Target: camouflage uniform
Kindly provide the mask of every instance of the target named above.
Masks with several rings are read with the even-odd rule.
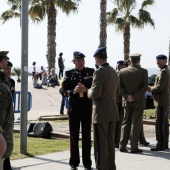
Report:
[[[13,120],[14,122],[13,107],[12,96],[10,90],[6,84],[0,79],[0,127],[2,127],[3,131],[3,133],[2,133],[6,141],[7,147],[5,154],[4,153],[3,158],[10,157],[12,153],[13,149],[13,127],[14,125]]]

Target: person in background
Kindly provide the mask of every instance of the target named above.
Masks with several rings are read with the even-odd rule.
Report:
[[[9,88],[11,92],[13,99],[13,103],[14,101],[15,87],[15,82],[11,77],[10,79],[11,73],[11,69],[13,66],[13,64],[9,61],[7,61],[7,66],[5,70],[5,74],[6,74],[8,80],[6,81],[8,82],[5,82]],[[9,158],[5,158],[3,166],[4,170],[11,170],[12,168],[11,169],[10,156]]]
[[[42,74],[42,81],[41,85],[47,85],[47,74],[48,73],[44,72]]]
[[[87,90],[91,87],[94,70],[94,69],[86,67],[85,66],[85,59],[84,61],[85,56],[83,53],[75,51],[73,54],[73,62],[75,66],[75,68],[65,72],[65,76],[62,85],[60,92],[64,97],[69,97],[69,101],[68,110],[67,109],[69,119],[70,141],[70,158],[69,162],[71,169],[72,170],[76,170],[79,165],[80,161],[79,146],[79,138],[80,128],[81,126],[82,138],[82,154],[83,164],[85,168],[85,170],[91,170],[92,161],[91,160],[91,126],[92,106],[92,102],[91,100],[87,98]]]
[[[93,56],[97,65],[99,68],[94,72],[92,84],[91,88],[89,89],[87,94],[89,99],[92,99],[93,107],[93,113],[92,118],[94,137],[94,154],[95,158],[96,168],[100,170],[116,170],[115,157],[115,150],[114,141],[115,127],[116,123],[119,119],[118,110],[117,111],[116,100],[116,94],[118,86],[119,80],[118,75],[114,69],[107,62],[107,55],[106,48],[104,47],[100,47],[102,48],[97,49]]]
[[[60,85],[58,79],[56,72],[55,74],[55,70],[56,69],[52,68],[50,74],[48,78],[47,84],[48,88],[50,85],[51,87],[58,86]]]
[[[13,98],[14,100],[15,88],[15,80],[10,77],[11,75],[11,70],[13,66],[13,64],[9,61],[7,61],[7,66],[5,70],[5,73],[7,76],[9,84],[9,87],[11,91]]]
[[[157,64],[160,69],[155,79],[154,85],[153,86],[149,86],[148,89],[149,92],[152,92],[154,99],[154,105],[156,108],[156,123],[155,127],[156,131],[156,137],[157,143],[155,147],[151,148],[151,151],[161,151],[165,149],[168,149],[169,135],[169,130],[168,113],[168,109],[170,105],[170,71],[166,63],[167,63],[167,56],[161,54],[157,56],[156,57]]]
[[[63,76],[64,66],[64,60],[62,56],[63,56],[63,54],[61,51],[59,54],[58,60],[59,74],[59,78],[60,80]]]
[[[47,75],[46,71],[42,65],[41,68],[41,69],[38,75],[40,79],[41,80],[42,80],[43,74],[46,73]]]
[[[43,86],[39,84],[38,81],[38,74],[34,74],[33,79],[33,87],[37,89],[41,89],[42,87]]]
[[[119,145],[121,133],[121,128],[123,120],[124,114],[124,110],[122,106],[122,95],[120,93],[120,88],[118,88],[118,91],[116,97],[116,102],[119,114],[119,116],[120,120],[118,121],[117,122],[115,128],[115,148],[119,148]],[[128,63],[124,62],[126,61],[120,60],[117,63],[116,68],[118,75],[120,71],[120,70],[124,68],[128,67]]]
[[[141,54],[137,53],[130,55],[130,59],[131,65],[130,65],[126,68],[122,69],[119,73],[120,83],[120,90],[121,94],[123,97],[123,101],[122,101],[124,109],[124,116],[121,135],[120,146],[119,148],[121,152],[127,152],[127,148],[126,148],[129,138],[131,141],[131,153],[140,153],[143,151],[142,150],[138,148],[138,145],[139,137],[142,125],[143,113],[144,109],[146,105],[145,98],[145,92],[147,91],[148,85],[148,71],[140,66],[140,60]]]
[[[34,63],[31,65],[33,65],[32,78],[33,80],[34,74],[36,74],[36,62],[32,62]]]

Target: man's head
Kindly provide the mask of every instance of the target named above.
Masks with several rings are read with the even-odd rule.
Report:
[[[73,54],[73,60],[72,60],[75,65],[76,69],[81,70],[84,68],[85,64],[85,59],[84,61],[85,55],[84,54],[78,51],[75,51]]]
[[[9,59],[8,55],[7,57],[8,51],[0,51],[0,67],[1,69],[5,69],[7,65],[7,60],[9,60]]]
[[[122,60],[119,60],[117,63],[116,67],[116,71],[117,69],[118,71],[124,68],[128,67],[128,63]]]
[[[161,54],[157,56],[156,57],[157,64],[159,68],[162,68],[166,65],[167,61],[167,56],[166,56],[162,54]]]
[[[131,64],[138,65],[140,65],[140,61],[141,55],[140,53],[134,53],[129,55]]]
[[[4,71],[6,72],[4,73],[8,76],[6,77],[10,77],[11,73],[11,69],[13,66],[13,64],[9,61],[7,61],[7,65]]]
[[[60,51],[59,56],[62,57],[63,55],[62,51],[61,53]]]
[[[97,64],[98,66],[106,62],[107,60],[107,56],[106,47],[101,47],[97,49],[94,54],[93,57],[95,57],[96,66]]]

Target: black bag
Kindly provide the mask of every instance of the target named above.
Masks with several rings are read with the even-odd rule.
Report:
[[[52,128],[51,124],[47,122],[40,122],[36,123],[31,123],[28,130],[27,135],[27,136],[32,137],[36,137],[49,138],[47,139],[51,138],[51,134]]]

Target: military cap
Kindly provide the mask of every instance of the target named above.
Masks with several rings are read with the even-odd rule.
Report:
[[[167,56],[166,56],[162,54],[161,54],[157,56],[156,55],[156,59],[167,59]]]
[[[97,49],[94,54],[93,57],[95,57],[99,54],[101,53],[106,54],[106,47],[101,47]]]
[[[117,60],[117,65],[124,65],[125,61],[121,60],[119,60],[118,62]]]
[[[132,58],[137,57],[141,57],[141,54],[139,53],[134,53],[132,54],[131,54],[128,56]]]
[[[78,51],[75,51],[73,54],[73,59],[80,59],[85,58],[85,55],[82,53]]]
[[[7,55],[9,51],[0,51],[0,58],[7,58],[9,61],[9,57]]]
[[[9,61],[7,61],[7,66],[12,67],[13,67],[13,64]]]

